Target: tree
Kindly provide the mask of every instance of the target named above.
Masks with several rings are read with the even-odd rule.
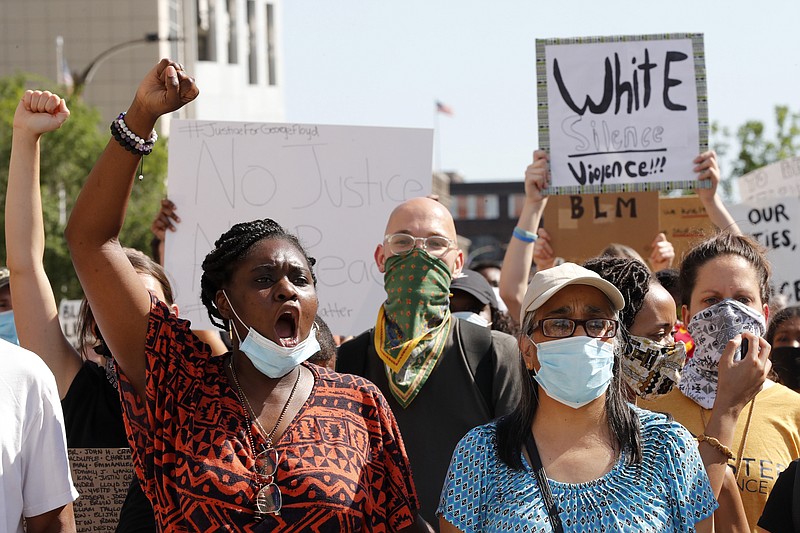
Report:
[[[730,162],[729,171],[722,179],[721,183],[724,195],[730,199],[735,179],[761,167],[800,154],[800,113],[792,113],[787,106],[776,106],[774,111],[777,129],[774,139],[767,137],[765,125],[759,121],[747,121],[736,129],[735,134],[728,128],[721,128],[717,122],[712,125],[713,147],[721,158],[727,158]]]
[[[60,130],[44,135],[41,141],[41,184],[46,243],[44,265],[57,299],[82,297],[82,291],[75,275],[63,233],[67,218],[85,179],[110,137],[106,125],[101,125],[100,113],[77,97],[66,101],[72,115]],[[164,195],[167,157],[165,142],[160,140],[151,154],[144,158],[144,180],[134,184],[126,220],[120,238],[123,244],[149,253],[150,234],[149,229],[152,219],[160,207],[159,202]],[[48,89],[60,94],[67,93],[52,82],[34,75],[20,74],[0,79],[0,213],[0,252],[4,264],[6,255],[5,238],[5,203],[14,111],[26,88]]]

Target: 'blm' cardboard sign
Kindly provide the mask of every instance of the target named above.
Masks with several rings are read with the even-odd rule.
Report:
[[[588,195],[563,195],[550,197],[544,213],[544,226],[550,235],[553,248],[557,256],[562,257],[567,261],[580,264],[591,257],[596,257],[609,243],[618,243],[632,246],[645,260],[651,252],[650,245],[659,231],[658,192],[645,192],[643,193],[623,193]]]

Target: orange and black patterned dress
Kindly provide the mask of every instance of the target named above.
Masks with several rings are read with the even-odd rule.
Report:
[[[259,488],[246,432],[246,415],[223,369],[228,357],[211,357],[209,348],[191,332],[189,323],[172,316],[166,306],[155,299],[150,314],[146,344],[146,405],[135,392],[126,376],[120,370],[120,388],[125,422],[137,474],[153,506],[160,531],[244,531],[249,532],[288,531],[394,531],[410,525],[419,506],[405,449],[394,416],[378,389],[363,378],[331,372],[307,363],[315,378],[312,393],[275,446],[280,460],[275,479],[284,500],[280,514],[256,520],[253,501]],[[254,426],[252,430],[258,450],[265,443]]]

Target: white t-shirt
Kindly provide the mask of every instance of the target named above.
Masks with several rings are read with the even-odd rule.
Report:
[[[78,497],[69,472],[63,416],[54,376],[38,355],[0,339],[0,531],[23,533],[23,517],[37,516],[72,502]]]

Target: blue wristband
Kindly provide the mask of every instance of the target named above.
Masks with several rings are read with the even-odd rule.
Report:
[[[518,227],[515,227],[512,233],[512,236],[524,242],[528,243],[532,243],[536,241],[538,237],[536,233],[530,232],[522,229]]]

